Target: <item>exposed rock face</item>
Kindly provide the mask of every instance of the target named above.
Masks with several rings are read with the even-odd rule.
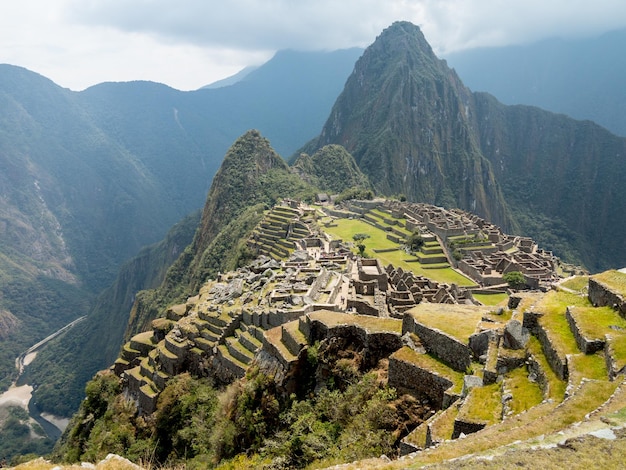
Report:
[[[454,71],[449,69],[444,61],[438,60],[419,29],[410,23],[398,22],[385,30],[360,58],[335,104],[321,135],[314,145],[313,150],[332,143],[341,144],[352,154],[360,167],[377,189],[387,194],[403,193],[411,200],[464,208],[475,212],[509,229],[511,225],[500,189],[494,178],[490,163],[481,154],[473,134],[471,92],[465,88]]]

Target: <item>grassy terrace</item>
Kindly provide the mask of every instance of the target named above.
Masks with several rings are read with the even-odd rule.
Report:
[[[406,346],[393,353],[393,357],[398,360],[414,364],[423,369],[434,372],[443,377],[451,381],[453,384],[451,391],[454,393],[460,393],[462,389],[463,383],[464,373],[455,371],[436,358],[428,354],[421,354]]]
[[[584,419],[585,415],[599,406],[609,398],[618,384],[604,381],[588,381],[583,384],[570,399],[558,405],[547,402],[534,407],[527,412],[511,417],[480,432],[469,435],[464,439],[449,441],[435,448],[424,451],[417,455],[415,459],[394,462],[387,467],[391,468],[419,468],[424,465],[475,453],[479,453],[491,449],[495,446],[506,445],[518,440],[524,440],[556,432]]]
[[[554,347],[561,354],[577,354],[579,351],[574,337],[571,331],[565,315],[567,307],[571,305],[576,306],[590,306],[588,298],[562,291],[549,291],[535,306],[535,311],[544,314],[540,317],[539,322],[549,333],[550,340]]]
[[[603,352],[599,352],[591,355],[586,355],[582,353],[570,356],[568,364],[569,366],[569,382],[575,385],[580,384],[583,378],[598,380],[607,380],[608,376],[604,354]]]
[[[581,292],[588,287],[589,276],[576,276],[568,279],[562,282],[560,286],[570,289],[574,291]]]
[[[365,233],[371,236],[363,241],[366,246],[366,255],[378,258],[385,266],[391,264],[396,267],[401,267],[406,271],[410,271],[417,275],[423,276],[436,281],[450,284],[454,283],[460,286],[474,286],[474,282],[451,268],[447,264],[443,267],[433,269],[431,265],[423,265],[419,263],[417,257],[410,255],[399,249],[391,252],[377,253],[373,250],[382,250],[399,248],[399,245],[386,238],[387,233],[359,219],[338,219],[332,222],[335,227],[326,227],[322,225],[322,229],[336,239],[340,239],[349,242],[353,240],[353,236],[358,233]]]
[[[579,307],[570,309],[570,313],[575,320],[582,334],[588,338],[595,338],[602,339],[606,333],[613,332],[612,327],[619,329],[626,329],[626,320],[620,317],[618,313],[609,307]]]
[[[431,432],[434,440],[447,440],[451,438],[454,428],[454,424],[455,420],[458,415],[458,406],[456,403],[441,412],[433,422],[431,426]]]
[[[487,307],[483,307],[460,305],[422,303],[411,309],[408,312],[416,321],[424,325],[435,328],[457,339],[462,343],[467,344],[469,338],[476,330],[477,325],[483,316],[492,310]]]
[[[605,285],[615,292],[621,294],[622,296],[626,296],[626,274],[615,270],[611,270],[592,276],[593,279]]]
[[[563,400],[567,384],[566,382],[559,379],[554,372],[548,362],[543,353],[541,345],[536,337],[531,336],[527,345],[527,349],[535,358],[546,377],[547,385],[547,389],[545,398],[547,398],[559,401]]]
[[[528,378],[528,373],[525,367],[520,367],[509,372],[506,376],[504,384],[505,390],[510,391],[513,397],[509,403],[510,410],[516,415],[533,407],[541,403],[543,399],[543,394],[539,385],[535,382],[531,382]]]
[[[483,294],[477,294],[473,294],[474,299],[478,301],[482,304],[488,306],[506,306],[509,296],[505,293]]]
[[[503,406],[502,403],[502,387],[500,383],[495,383],[481,387],[476,387],[471,390],[459,412],[459,418],[469,420],[473,422],[483,422],[487,424],[495,424],[501,420]]]

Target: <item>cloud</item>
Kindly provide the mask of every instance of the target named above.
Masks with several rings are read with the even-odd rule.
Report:
[[[300,49],[329,49],[369,45],[380,31],[396,20],[409,20],[422,26],[428,39],[438,50],[452,50],[485,45],[499,45],[526,42],[556,35],[589,34],[626,26],[626,10],[622,0],[549,0],[359,0],[313,0],[305,1],[283,0],[232,0],[225,2],[198,0],[139,0],[131,2],[124,0],[73,0],[67,12],[73,20],[87,24],[113,27],[126,32],[148,33],[169,41],[182,42],[205,46],[225,46],[234,49],[274,50],[287,48]]]
[[[407,0],[229,0],[22,0],[18,2],[0,2],[0,61],[23,66],[47,76],[63,86],[78,90],[99,82],[141,79],[163,82],[180,89],[193,89],[236,72],[246,66],[261,64],[279,49],[328,50],[371,44],[382,30],[397,20],[407,20],[419,25],[436,52],[444,57],[447,52],[474,47],[527,43],[551,36],[590,35],[626,26],[626,10],[620,0]]]

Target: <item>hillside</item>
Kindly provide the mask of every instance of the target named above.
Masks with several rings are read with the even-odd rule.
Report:
[[[626,195],[616,189],[626,170],[626,140],[588,121],[578,121],[528,106],[505,106],[486,93],[472,93],[445,62],[437,59],[418,27],[406,22],[398,22],[386,29],[359,59],[319,136],[303,148],[309,154],[328,144],[340,144],[353,155],[359,167],[381,194],[404,194],[410,201],[421,201],[473,211],[509,230],[536,238],[560,256],[594,271],[626,265],[626,248],[623,237],[626,221],[618,216],[626,205]]]
[[[317,132],[360,51],[352,50],[325,53],[281,52],[243,82],[227,87],[184,92],[150,82],[104,83],[80,92],[69,91],[28,70],[8,65],[0,65],[0,169],[0,252],[0,277],[3,286],[0,307],[2,322],[11,325],[10,335],[0,345],[0,390],[7,388],[14,373],[14,357],[59,327],[95,308],[94,323],[103,303],[96,296],[114,282],[118,269],[143,247],[161,240],[173,225],[202,206],[211,180],[230,144],[249,127],[265,128],[288,155]],[[56,380],[67,380],[70,388],[81,391],[84,381],[72,382],[71,376],[89,377],[108,360],[97,355],[117,348],[122,338],[113,334],[100,336],[95,322],[87,334],[86,325],[56,353],[67,358],[84,353],[70,350],[76,343],[95,342],[110,336],[112,343],[96,350],[89,365],[74,358]],[[122,295],[105,301],[115,313],[130,308]],[[128,319],[120,317],[116,332],[122,332]],[[66,404],[58,403],[53,408],[67,410]],[[46,366],[41,362],[32,366],[43,371]],[[72,398],[72,404],[80,400],[80,393]],[[151,285],[148,280],[138,283],[144,287]],[[40,384],[50,379],[37,377]],[[148,279],[151,274],[135,274]]]

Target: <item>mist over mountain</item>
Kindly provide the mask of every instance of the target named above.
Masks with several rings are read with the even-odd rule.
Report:
[[[596,37],[573,39],[549,39],[527,45],[473,49],[445,55],[449,65],[455,69],[465,84],[473,90],[489,92],[505,104],[519,104],[534,105],[554,112],[566,114],[574,118],[592,120],[618,135],[626,136],[626,91],[623,85],[626,81],[626,58],[623,53],[626,47],[626,30],[618,30]]]

